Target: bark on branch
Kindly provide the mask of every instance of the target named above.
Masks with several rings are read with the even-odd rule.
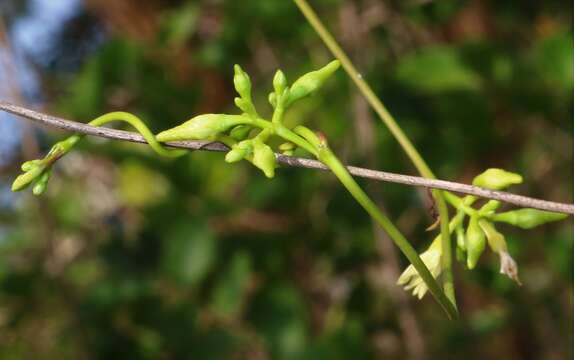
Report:
[[[349,172],[355,176],[381,181],[450,191],[464,194],[473,195],[483,198],[497,200],[519,206],[569,214],[574,216],[574,204],[556,202],[532,198],[507,192],[490,190],[470,185],[442,180],[435,180],[414,176],[398,174],[351,166],[347,166]],[[68,131],[117,140],[141,143],[147,143],[141,135],[131,132],[101,127],[95,127],[42,113],[16,105],[0,101],[0,110],[32,120],[45,126],[59,128]],[[224,152],[230,150],[226,145],[217,142],[199,141],[178,141],[164,144],[170,147],[197,150]],[[290,166],[308,168],[328,171],[327,167],[320,162],[315,160],[288,156],[280,154],[275,154],[279,163]]]

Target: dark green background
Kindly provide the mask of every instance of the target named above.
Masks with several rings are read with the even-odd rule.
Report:
[[[7,359],[140,359],[401,359],[405,358],[500,359],[565,359],[572,356],[573,226],[571,219],[528,231],[502,226],[524,285],[520,288],[498,272],[498,258],[488,250],[473,272],[456,263],[455,274],[461,320],[449,321],[429,295],[417,302],[393,284],[407,261],[386,249],[367,216],[329,173],[282,167],[271,181],[246,162],[232,165],[224,163],[222,154],[198,152],[177,160],[160,159],[144,146],[89,139],[58,165],[47,194],[37,199],[28,192],[18,193],[0,212],[0,358]],[[370,1],[317,0],[312,3],[439,177],[466,183],[488,167],[501,167],[524,175],[525,183],[512,189],[519,194],[572,203],[572,96],[574,89],[574,52],[570,3],[559,1]],[[126,110],[141,116],[155,131],[166,129],[202,112],[233,112],[232,66],[237,62],[251,74],[259,112],[270,114],[266,99],[275,69],[282,68],[290,80],[331,60],[330,54],[290,0],[150,1],[90,0],[54,34],[50,53],[32,63],[41,80],[44,111],[84,122],[111,110]],[[370,112],[342,70],[316,96],[297,105],[287,117],[290,124],[302,122],[325,133],[334,149],[347,163],[408,174],[417,173],[382,123]],[[361,181],[415,246],[422,250],[435,235],[423,231],[431,222],[426,191],[400,185]],[[2,187],[6,189],[19,171],[19,162],[44,152],[65,133],[39,130],[24,136],[22,150],[0,169]],[[4,1],[13,5],[3,16],[7,29],[27,13],[29,1]]]

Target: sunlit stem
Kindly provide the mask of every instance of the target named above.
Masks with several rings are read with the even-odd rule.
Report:
[[[452,302],[448,299],[445,293],[419,256],[417,252],[390,220],[380,211],[376,205],[366,194],[356,182],[344,166],[329,149],[327,147],[318,149],[318,159],[328,166],[355,199],[386,232],[418,272],[421,277],[428,287],[431,293],[442,307],[451,319],[457,318],[458,314],[456,309]]]
[[[332,36],[311,7],[306,0],[293,0],[309,23],[332,53],[341,63],[346,72],[401,146],[421,175],[427,178],[435,179],[436,177],[412,143],[402,130],[396,121],[355,67],[350,59]],[[454,307],[456,307],[456,302],[453,283],[451,246],[448,228],[449,217],[447,208],[442,191],[436,190],[432,192],[436,201],[441,223],[442,246],[443,250],[441,259],[445,275],[443,278],[443,287]]]

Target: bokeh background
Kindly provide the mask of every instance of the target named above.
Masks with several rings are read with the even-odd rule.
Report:
[[[498,257],[487,251],[474,272],[456,264],[455,273],[461,320],[449,322],[430,296],[418,302],[394,284],[406,262],[331,174],[285,167],[270,181],[248,163],[226,165],[221,154],[198,152],[174,161],[159,158],[144,146],[90,138],[59,163],[47,193],[38,199],[27,192],[12,194],[9,189],[23,159],[37,158],[66,133],[36,128],[33,124],[0,112],[0,359],[435,359],[572,359],[573,266],[574,228],[571,219],[529,231],[502,226],[520,270],[522,288],[498,273]],[[572,29],[572,3],[564,1],[451,1],[315,0],[311,2],[441,179],[467,182],[487,167],[500,167],[523,174],[526,182],[514,192],[556,201],[572,202],[574,54]],[[115,109],[139,114],[156,131],[169,128],[199,113],[233,111],[232,65],[239,62],[252,76],[258,108],[269,109],[266,100],[274,70],[282,67],[290,80],[331,60],[331,56],[290,0],[0,0],[0,98],[82,122]],[[296,106],[287,117],[291,124],[302,122],[324,132],[346,163],[414,175],[416,170],[341,70],[318,95]],[[432,223],[426,191],[399,185],[360,181],[419,250],[435,236],[423,230]]]

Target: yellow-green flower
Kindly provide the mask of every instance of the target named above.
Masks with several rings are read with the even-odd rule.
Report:
[[[409,265],[398,279],[397,284],[404,287],[404,289],[408,291],[412,290],[412,294],[420,299],[422,299],[428,290],[427,286],[413,265]],[[435,279],[442,273],[441,259],[442,252],[440,236],[437,236],[426,251],[421,254],[420,257]]]

